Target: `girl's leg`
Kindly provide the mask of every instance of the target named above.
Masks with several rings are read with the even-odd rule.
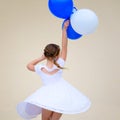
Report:
[[[42,120],[51,120],[51,117],[53,113],[52,111],[44,109],[42,109]]]
[[[53,112],[51,119],[52,120],[60,120],[60,117],[63,115],[61,113]]]

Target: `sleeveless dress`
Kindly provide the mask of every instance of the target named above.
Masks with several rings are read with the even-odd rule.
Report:
[[[62,78],[62,74],[63,70],[54,65],[53,68],[50,69],[45,66],[46,65],[41,64],[37,64],[36,66],[35,64],[35,72],[41,77],[43,84],[44,85],[37,90],[31,95],[22,102],[20,102],[17,106],[17,111],[20,116],[24,119],[26,120],[30,120],[33,118],[34,118],[42,112],[42,108],[60,113],[67,114],[75,114],[87,111],[89,108],[91,104],[90,100],[81,92],[79,91],[66,81]],[[48,69],[46,70],[48,71],[52,71],[56,69],[60,69],[57,72],[52,75],[44,73],[42,70],[42,68]],[[60,57],[57,61],[57,62],[62,68],[64,65],[65,61],[61,58]]]

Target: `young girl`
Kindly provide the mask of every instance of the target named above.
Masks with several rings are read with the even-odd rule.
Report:
[[[30,96],[22,102],[17,105],[17,110],[20,116],[27,120],[29,120],[35,117],[41,113],[42,115],[42,120],[60,120],[60,118],[62,115],[63,114],[74,114],[83,112],[87,111],[91,104],[88,98],[83,94],[75,88],[62,78],[62,74],[67,55],[67,41],[68,43],[67,37],[67,33],[66,31],[69,25],[69,20],[68,20],[64,23],[62,31],[62,46],[61,52],[59,46],[55,44],[49,44],[45,47],[43,55],[41,57],[34,60],[27,65],[28,70],[35,72],[41,77],[43,84],[43,86]],[[40,62],[44,60],[46,60],[46,64],[37,64]]]

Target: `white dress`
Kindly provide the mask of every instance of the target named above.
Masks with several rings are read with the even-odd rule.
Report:
[[[17,105],[17,111],[20,116],[26,120],[29,120],[35,117],[41,113],[43,108],[60,113],[67,114],[75,114],[87,111],[89,108],[91,104],[90,100],[82,93],[75,88],[62,78],[62,72],[63,70],[61,69],[52,75],[47,74],[42,71],[41,68],[44,68],[48,70],[48,71],[52,71],[57,68],[58,69],[54,64],[54,67],[51,69],[47,68],[45,65],[39,64],[35,66],[35,72],[41,77],[43,84],[43,86],[37,90],[30,96],[27,98],[22,102]],[[57,62],[62,68],[64,65],[64,60],[61,58],[60,57],[57,61]]]

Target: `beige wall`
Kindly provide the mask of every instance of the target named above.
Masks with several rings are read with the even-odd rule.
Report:
[[[78,9],[83,8],[88,8],[94,10],[99,18],[99,27],[94,33],[90,35],[84,36],[80,39],[76,41],[70,41],[69,39],[68,58],[66,64],[67,70],[64,70],[64,78],[81,91],[91,99],[92,103],[91,109],[87,112],[82,114],[72,115],[63,115],[62,120],[120,120],[120,46],[120,5],[120,0],[91,0],[74,0],[75,5]],[[28,72],[25,66],[28,62],[33,59],[39,56],[42,52],[42,50],[46,44],[52,42],[60,44],[61,42],[61,29],[62,19],[56,18],[49,12],[47,4],[48,0],[0,0],[0,61],[0,101],[0,120],[23,120],[16,114],[16,104],[24,99],[28,96],[35,90],[41,86],[40,78],[34,73]],[[34,120],[40,120],[40,115],[39,117]]]

